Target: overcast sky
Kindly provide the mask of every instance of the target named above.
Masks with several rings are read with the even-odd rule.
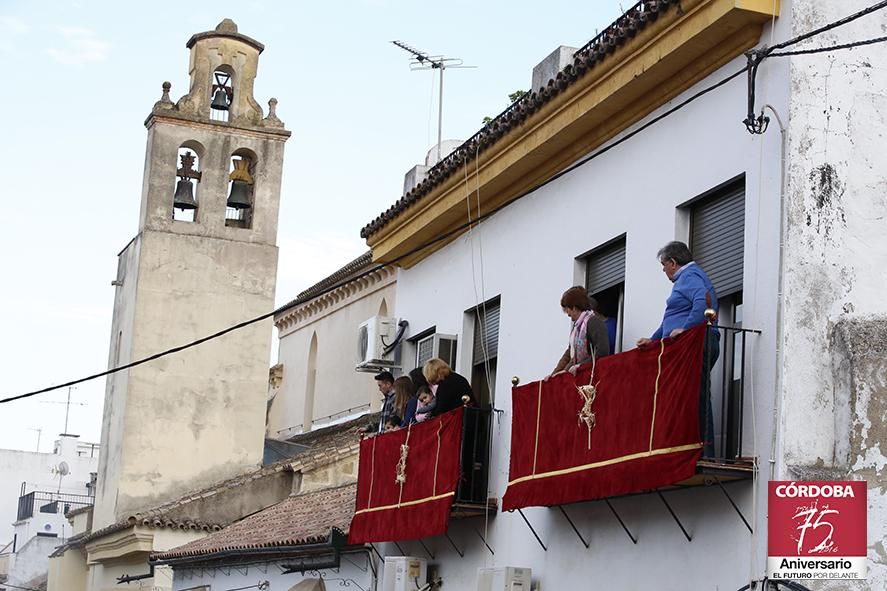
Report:
[[[0,250],[3,272],[0,306],[4,316],[0,336],[0,399],[106,369],[117,254],[136,233],[146,134],[143,122],[166,80],[172,82],[173,101],[187,91],[188,52],[184,44],[193,33],[212,29],[223,17],[233,18],[243,33],[265,43],[254,93],[263,108],[271,96],[279,98],[278,114],[293,134],[286,148],[280,216],[277,302],[281,304],[366,250],[359,229],[401,196],[404,172],[421,161],[436,138],[436,73],[409,71],[409,56],[389,43],[396,38],[429,53],[458,57],[477,69],[448,70],[445,81],[444,138],[465,139],[479,129],[483,117],[501,112],[511,91],[529,88],[532,67],[559,45],[581,46],[620,14],[617,0],[522,2],[453,0],[439,3],[374,0],[343,2],[260,2],[244,0],[163,4],[101,1],[33,2],[4,0],[0,5],[0,55],[5,69],[0,105],[0,193],[4,202]],[[42,429],[41,450],[46,452],[64,425],[65,390],[0,406],[0,448],[37,449],[38,429]],[[103,378],[73,390],[69,430],[92,442],[99,439],[104,388]]]

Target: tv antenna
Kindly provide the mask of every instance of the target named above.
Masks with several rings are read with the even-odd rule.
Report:
[[[83,406],[87,406],[87,403],[77,402],[71,402],[71,396],[72,390],[77,388],[69,385],[67,395],[67,399],[65,402],[57,401],[42,401],[42,403],[47,404],[65,404],[66,406],[65,422],[64,427],[63,434],[68,435],[68,428],[69,414],[71,405]]]
[[[410,62],[410,69],[414,71],[439,69],[439,92],[438,137],[436,153],[438,163],[441,159],[442,129],[443,95],[443,74],[446,69],[455,68],[476,68],[476,66],[469,66],[463,65],[463,60],[459,58],[450,58],[440,55],[430,55],[425,52],[416,49],[400,41],[396,40],[391,43],[411,54],[413,58]]]

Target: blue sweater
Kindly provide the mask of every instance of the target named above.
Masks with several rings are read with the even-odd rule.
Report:
[[[662,323],[654,333],[651,338],[655,340],[668,336],[675,328],[688,329],[701,323],[705,320],[704,312],[706,308],[710,307],[716,310],[718,306],[716,292],[711,282],[703,270],[694,263],[688,263],[678,271],[671,294],[666,302],[666,307]],[[711,295],[710,306],[706,301],[706,292]]]

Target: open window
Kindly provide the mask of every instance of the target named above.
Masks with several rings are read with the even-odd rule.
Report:
[[[233,68],[226,65],[222,65],[213,72],[213,77],[210,95],[210,119],[214,121],[228,122],[230,117],[230,108],[233,102]]]
[[[172,216],[175,221],[193,222],[197,221],[199,204],[198,199],[198,189],[202,174],[200,170],[201,166],[202,146],[196,142],[186,142],[178,149],[177,156],[176,181],[173,197],[173,203]]]
[[[240,228],[252,228],[255,188],[255,179],[256,155],[249,149],[239,149],[233,153],[230,159],[229,190],[226,205],[225,222],[226,226]]]
[[[471,364],[471,380],[472,388],[480,406],[484,408],[492,405],[494,399],[497,369],[499,330],[500,306],[500,298],[496,297],[466,312],[469,316],[474,325],[473,332],[474,333]]]
[[[597,302],[597,312],[603,316],[608,332],[611,353],[622,352],[623,311],[625,278],[626,236],[622,235],[594,249],[582,257],[585,263],[586,272],[585,285],[589,293]]]
[[[689,203],[690,225],[689,246],[696,262],[701,266],[711,280],[717,294],[719,324],[733,328],[721,330],[720,358],[712,377],[712,404],[715,421],[715,440],[721,444],[720,455],[726,459],[741,456],[742,426],[743,345],[744,334],[738,330],[742,328],[745,207],[745,191],[744,178],[740,177],[712,190]]]

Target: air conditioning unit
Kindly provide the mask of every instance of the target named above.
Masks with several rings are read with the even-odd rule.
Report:
[[[381,591],[413,591],[424,586],[427,578],[427,563],[424,559],[416,557],[392,556],[385,557]]]
[[[433,333],[418,339],[414,341],[416,349],[416,367],[423,367],[426,361],[432,358],[440,358],[447,362],[450,367],[456,367],[457,337],[456,335]]]
[[[375,316],[359,325],[357,343],[358,361],[355,370],[370,372],[398,367],[394,351],[386,353],[386,348],[394,344],[398,336],[399,325],[396,318],[379,316]]]
[[[532,571],[528,568],[523,568],[506,566],[500,567],[482,568],[478,569],[478,574],[477,591],[530,591]]]

